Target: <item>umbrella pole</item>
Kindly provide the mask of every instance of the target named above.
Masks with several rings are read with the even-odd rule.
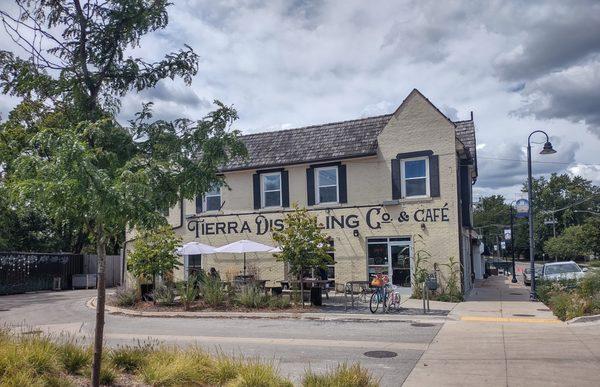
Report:
[[[245,278],[246,275],[246,254],[244,251],[243,256],[243,274]]]

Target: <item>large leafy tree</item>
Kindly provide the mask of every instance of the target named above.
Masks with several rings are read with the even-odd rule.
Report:
[[[104,267],[107,243],[127,227],[149,228],[164,222],[160,211],[209,188],[220,180],[218,168],[230,159],[244,154],[244,148],[230,126],[237,117],[236,111],[218,102],[215,110],[199,121],[182,119],[171,122],[153,119],[149,103],[125,126],[115,120],[123,94],[152,87],[165,78],[181,77],[188,85],[197,71],[198,57],[189,46],[155,61],[126,55],[128,49],[138,46],[142,36],[167,26],[167,2],[163,0],[66,1],[42,0],[16,0],[17,14],[0,11],[5,29],[27,54],[24,59],[8,51],[0,51],[0,87],[6,92],[21,99],[17,109],[28,110],[23,119],[15,119],[0,128],[5,146],[1,146],[3,181],[15,201],[23,206],[43,204],[46,214],[53,219],[72,219],[89,233],[98,254],[98,287],[92,380],[94,386],[98,386],[103,337],[105,294]]]
[[[543,177],[535,178],[532,183],[534,199],[534,234],[537,246],[543,246],[548,239],[554,236],[554,231],[558,237],[569,227],[582,224],[592,217],[594,211],[600,210],[600,187],[592,184],[592,182],[579,176],[571,176],[567,174],[552,174],[549,178]],[[550,225],[544,223],[554,219],[556,223],[554,228]],[[523,191],[527,190],[524,184]]]

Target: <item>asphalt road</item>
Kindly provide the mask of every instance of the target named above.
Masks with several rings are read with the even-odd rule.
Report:
[[[380,378],[383,386],[400,386],[443,325],[415,326],[408,322],[359,322],[280,320],[153,318],[130,317],[115,315],[106,315],[105,337],[109,345],[135,344],[139,341],[157,340],[170,344],[188,345],[197,344],[208,350],[250,357],[257,357],[277,364],[281,373],[298,382],[305,369],[310,368],[315,371],[324,371],[342,362],[359,362],[371,370],[376,377]],[[95,289],[78,291],[33,293],[0,297],[0,325],[20,326],[24,329],[42,329],[54,332],[64,331],[84,336],[88,341],[93,334],[95,312],[84,305],[88,299],[95,295]],[[397,357],[379,359],[365,356],[365,352],[379,350],[397,352]]]

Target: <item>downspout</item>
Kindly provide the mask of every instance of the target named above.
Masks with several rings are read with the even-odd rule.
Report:
[[[126,285],[125,284],[126,276],[125,277],[126,269],[126,258],[127,244],[136,240],[136,237],[125,241],[123,245],[122,254],[122,270],[121,274],[122,282],[122,286]],[[175,230],[182,228],[184,223],[184,200],[182,197],[180,200],[180,217],[179,224],[171,228]]]

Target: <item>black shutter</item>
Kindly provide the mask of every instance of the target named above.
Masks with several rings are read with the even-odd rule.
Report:
[[[346,165],[339,165],[338,168],[338,175],[339,203],[347,203],[347,182]]]
[[[460,184],[459,188],[460,192],[461,214],[462,220],[462,225],[466,227],[471,227],[471,204],[472,199],[471,190],[471,181],[469,177],[470,172],[468,166],[464,165],[459,167],[460,168],[459,175]]]
[[[282,199],[282,207],[289,207],[289,178],[288,171],[282,171],[281,174]]]
[[[400,164],[401,164],[399,159],[396,158],[391,160],[391,171],[392,193],[392,199],[396,200],[401,198],[401,169]]]
[[[260,176],[259,174],[253,174],[253,193],[254,205],[254,209],[260,209],[261,207]]]
[[[309,167],[306,171],[307,181],[307,202],[309,206],[314,205],[315,203],[315,188],[314,169]]]
[[[439,159],[438,155],[430,155],[429,158],[429,165],[430,187],[430,197],[440,197],[440,189],[439,166]]]
[[[203,212],[202,205],[202,194],[197,194],[195,201],[196,213],[201,213]]]

